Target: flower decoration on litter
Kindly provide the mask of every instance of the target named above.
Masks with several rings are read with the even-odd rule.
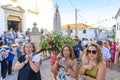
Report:
[[[53,50],[57,52],[58,54],[60,52],[61,48],[64,44],[68,44],[72,46],[76,45],[75,44],[75,42],[72,38],[64,36],[60,33],[56,32],[51,32],[46,35],[44,35],[44,39],[43,37],[39,44],[40,49],[45,50]]]

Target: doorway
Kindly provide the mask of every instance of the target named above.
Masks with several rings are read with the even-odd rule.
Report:
[[[9,31],[11,27],[15,32],[16,30],[16,32],[22,29],[22,28],[23,27],[18,25],[21,24],[21,20],[22,21],[20,17],[18,16],[9,15],[7,18],[7,28]]]
[[[11,27],[15,32],[18,31],[18,24],[21,22],[15,21],[8,20],[7,22],[8,24],[8,29],[9,31]]]

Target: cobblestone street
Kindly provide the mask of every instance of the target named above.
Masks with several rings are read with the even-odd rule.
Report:
[[[53,80],[53,76],[51,72],[50,73],[49,59],[44,61],[43,62],[41,68],[41,72],[42,80]],[[119,71],[120,68],[118,66],[114,66],[112,70],[107,69],[109,70],[107,70],[106,79],[104,80],[120,80],[120,69]],[[17,72],[14,72],[11,76],[7,76],[7,80],[17,80]]]

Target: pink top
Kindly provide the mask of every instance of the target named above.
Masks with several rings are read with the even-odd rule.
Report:
[[[115,61],[115,57],[116,49],[116,43],[114,43],[113,46],[114,51],[113,56],[113,57]]]

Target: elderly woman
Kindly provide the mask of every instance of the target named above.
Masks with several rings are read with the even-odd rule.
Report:
[[[41,62],[40,54],[36,54],[35,51],[35,47],[33,43],[26,43],[23,47],[23,54],[24,52],[23,56],[20,57],[16,63],[14,67],[15,72],[16,71],[19,71],[18,75],[18,79],[16,80],[41,80],[40,72],[40,68]]]
[[[86,58],[83,62],[82,60],[82,64],[80,65],[79,72],[80,75],[84,75],[84,80],[105,80],[106,70],[106,65],[104,61],[103,61],[101,49],[99,46],[100,45],[95,44],[91,43],[93,44],[88,45],[88,47],[87,47],[85,52],[86,56]]]
[[[78,69],[77,60],[76,60],[73,52],[73,48],[69,45],[64,45],[62,48],[61,52],[60,56],[61,55],[60,57],[58,54],[57,59],[55,63],[52,67],[52,70],[53,72],[56,71],[54,72],[58,71],[57,76],[57,80],[76,80],[77,79],[77,75],[78,71],[77,73]]]

